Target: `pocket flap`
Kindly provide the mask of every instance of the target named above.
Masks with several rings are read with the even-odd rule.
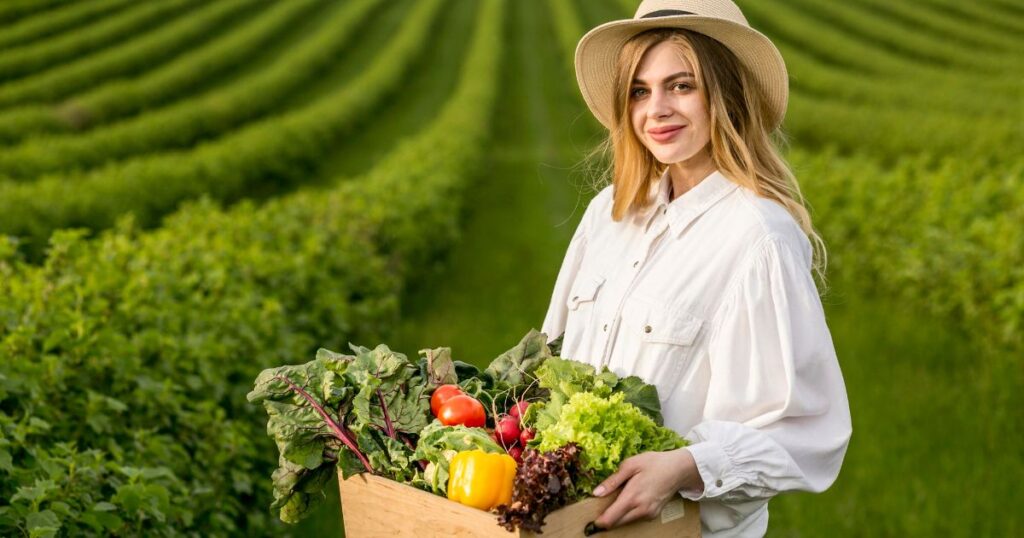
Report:
[[[646,323],[643,329],[643,338],[645,342],[653,342],[688,346],[693,344],[704,321],[682,310],[652,309],[647,317]]]
[[[598,290],[605,280],[603,276],[591,274],[581,274],[577,278],[572,287],[566,305],[571,310],[576,310],[580,304],[594,300]]]

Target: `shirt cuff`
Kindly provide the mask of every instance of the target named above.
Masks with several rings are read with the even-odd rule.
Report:
[[[690,490],[680,490],[679,492],[683,498],[695,501],[719,496],[733,487],[729,479],[733,466],[727,454],[719,444],[713,441],[703,441],[686,447],[693,457],[700,475],[704,483],[704,491]]]

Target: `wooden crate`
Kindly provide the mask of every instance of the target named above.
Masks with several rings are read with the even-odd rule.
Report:
[[[599,516],[614,499],[612,495],[601,498],[588,498],[553,512],[546,517],[543,533],[539,535],[525,531],[509,532],[497,524],[496,514],[472,508],[398,482],[364,473],[343,479],[339,476],[345,530],[347,538],[390,537],[446,537],[512,538],[517,537],[546,538],[582,537],[587,524]],[[667,504],[659,518],[653,521],[642,521],[596,534],[597,538],[654,538],[663,537],[684,538],[700,538],[699,504],[679,497]]]

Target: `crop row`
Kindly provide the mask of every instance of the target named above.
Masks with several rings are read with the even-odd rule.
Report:
[[[1019,149],[1024,143],[1024,124],[1012,117],[998,117],[978,118],[975,124],[966,123],[964,115],[948,112],[898,108],[865,104],[854,104],[833,100],[824,100],[792,92],[785,126],[795,144],[819,147],[835,144],[854,152],[869,152],[887,161],[893,161],[920,153],[957,155],[961,158],[1011,158],[1020,154]]]
[[[58,105],[46,104],[25,105],[0,112],[0,143],[9,143],[33,135],[46,132],[77,131],[156,106],[182,96],[221,72],[244,62],[292,25],[318,6],[316,0],[297,0],[276,3],[235,30],[227,33],[194,50],[188,52],[159,67],[136,78],[128,79],[121,78],[107,81],[86,70],[81,73],[88,81],[79,81],[79,87],[103,81],[103,84],[85,93],[81,93]],[[53,86],[46,89],[51,97],[71,93]],[[35,97],[41,94],[31,92],[23,95]]]
[[[37,15],[41,15],[39,12],[48,10],[54,7],[68,2],[68,0],[10,0],[0,5],[0,23],[7,24],[29,16]],[[49,11],[44,14],[49,16]]]
[[[867,78],[884,78],[887,83],[916,83],[930,91],[978,92],[996,95],[1021,95],[1024,82],[1016,78],[970,77],[931,65],[925,65],[882,48],[829,26],[820,24],[817,20],[784,3],[774,3],[770,8],[763,2],[741,0],[743,12],[754,26],[767,34],[774,40],[781,40],[789,43],[794,47],[819,56],[822,60],[854,71]]]
[[[31,179],[47,173],[73,169],[87,169],[106,162],[130,156],[189,146],[199,140],[220,134],[278,108],[285,97],[331,68],[335,58],[350,42],[356,28],[381,0],[359,0],[338,5],[315,33],[277,59],[272,65],[249,76],[233,80],[227,85],[195,98],[186,100],[81,134],[75,133],[38,137],[0,151],[0,174],[17,179]]]
[[[17,80],[0,87],[0,107],[8,107],[29,102],[52,101],[110,79],[135,74],[167,60],[207,39],[221,29],[247,16],[257,8],[255,0],[221,0],[202,7],[195,12],[172,21],[158,29],[82,59],[61,65],[42,73]]]
[[[790,86],[793,91],[846,102],[853,106],[860,104],[884,105],[902,109],[906,108],[960,115],[975,122],[985,116],[1003,116],[1021,113],[1020,100],[1010,96],[989,96],[985,100],[977,99],[977,92],[959,91],[935,91],[912,81],[880,83],[877,77],[865,77],[853,71],[824,63],[800,49],[780,40],[777,45],[784,57],[790,74]]]
[[[939,38],[951,41],[967,48],[973,48],[977,53],[984,54],[990,51],[1002,53],[1019,53],[1024,45],[1024,40],[991,32],[986,29],[965,23],[961,18],[955,18],[928,8],[927,4],[912,4],[879,0],[858,0],[861,5],[869,6],[873,10],[889,19],[901,22],[904,26],[920,31],[926,31]]]
[[[257,185],[279,191],[306,179],[310,170],[329,154],[335,141],[346,134],[394,89],[416,58],[424,52],[422,45],[439,10],[439,1],[417,2],[391,41],[375,61],[345,86],[300,109],[251,124],[227,136],[201,145],[194,150],[148,156],[99,168],[80,177],[48,176],[32,183],[0,185],[0,232],[29,238],[30,246],[38,247],[56,229],[74,226],[85,226],[96,229],[111,226],[119,215],[131,211],[144,226],[155,225],[161,216],[173,210],[181,201],[203,195],[219,200],[235,200]],[[377,4],[377,0],[369,0],[341,6],[346,10],[362,11]],[[338,31],[336,26],[327,24],[328,29]]]
[[[0,49],[3,49],[41,39],[66,31],[73,27],[83,25],[101,17],[108,16],[113,12],[124,7],[131,0],[93,0],[69,5],[64,8],[47,13],[43,16],[24,19],[6,26],[0,37]]]
[[[929,64],[949,69],[954,68],[958,73],[974,72],[988,76],[1004,76],[1022,67],[1022,58],[996,53],[982,54],[952,43],[947,39],[933,37],[873,13],[855,3],[823,3],[812,0],[794,0],[793,4],[832,29],[848,32],[919,63]]]
[[[788,155],[818,216],[817,223],[831,246],[831,271],[837,279],[857,283],[860,289],[871,289],[893,299],[917,305],[937,315],[958,320],[989,351],[1003,350],[1002,357],[1019,357],[1024,350],[1024,191],[1019,182],[1024,175],[1024,159],[983,160],[948,157],[937,160],[924,156],[905,158],[894,164],[884,164],[864,156],[844,157],[828,151],[813,153],[798,148]]]
[[[0,496],[11,500],[9,509],[0,514],[0,531],[48,526],[64,533],[259,535],[282,534],[266,509],[274,454],[255,409],[244,401],[249,381],[265,366],[301,358],[321,345],[343,349],[346,341],[373,342],[392,324],[404,279],[454,236],[463,186],[476,171],[488,134],[503,44],[501,0],[481,2],[458,87],[428,130],[399,145],[392,156],[364,177],[321,192],[301,192],[257,207],[249,202],[223,211],[206,202],[187,206],[158,230],[143,233],[126,224],[91,240],[71,231],[57,234],[45,265],[35,266],[14,260],[10,245],[0,265],[0,290],[11,299],[0,306],[0,352],[10,366],[0,378],[0,392],[6,404],[0,413],[0,475]]]
[[[990,3],[968,2],[962,2],[954,0],[928,0],[927,5],[935,8],[972,26],[984,28],[990,31],[998,32],[1019,39],[1024,32],[1024,18],[1007,17],[1005,12],[991,9]]]
[[[585,29],[576,10],[576,3],[557,0],[548,0],[547,2],[552,23],[554,27],[558,44],[565,53],[568,61],[564,62],[573,78],[575,78],[573,61],[575,48],[577,43],[584,33]]]
[[[79,57],[160,24],[167,23],[171,18],[181,14],[199,2],[195,0],[154,0],[131,8],[116,14],[106,20],[43,42],[5,50],[0,57],[0,81],[5,81],[28,74],[42,71],[55,65]]]

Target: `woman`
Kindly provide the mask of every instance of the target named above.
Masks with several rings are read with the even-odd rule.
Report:
[[[824,272],[824,250],[804,205],[795,179],[772,142],[783,120],[788,96],[788,78],[782,57],[767,38],[750,28],[737,6],[729,0],[644,0],[634,18],[600,25],[582,38],[576,50],[577,79],[589,108],[610,131],[606,147],[613,154],[612,183],[592,200],[569,246],[543,327],[551,339],[563,334],[562,355],[625,375],[638,375],[658,388],[666,424],[692,443],[677,451],[644,453],[625,460],[619,470],[593,491],[597,496],[622,491],[595,523],[606,528],[654,516],[677,494],[700,503],[704,536],[763,536],[768,526],[767,500],[784,490],[824,491],[837,477],[852,430],[846,392],[812,272]]]

